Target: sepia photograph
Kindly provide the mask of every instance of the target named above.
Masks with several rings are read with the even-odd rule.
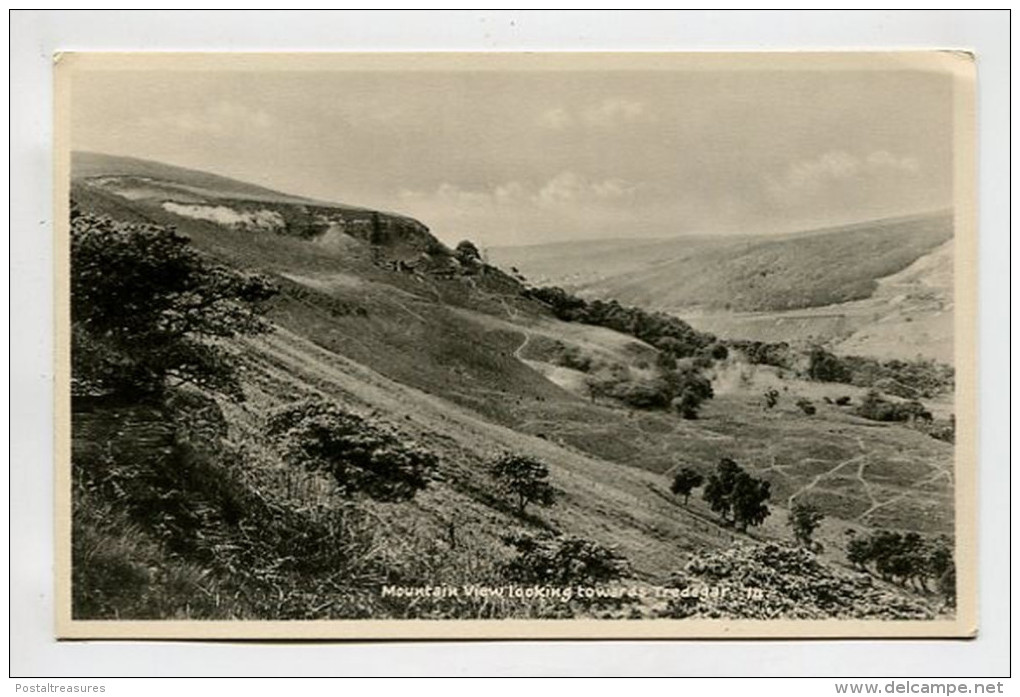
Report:
[[[968,637],[976,634],[976,213],[974,56],[962,51],[787,53],[65,53],[55,57],[55,187],[57,343],[56,536],[57,634],[63,638],[459,638]]]

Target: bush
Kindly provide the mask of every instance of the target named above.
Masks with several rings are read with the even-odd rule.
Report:
[[[891,402],[883,398],[880,393],[875,390],[870,390],[855,411],[856,414],[866,419],[885,422],[899,422],[919,420],[931,423],[933,416],[919,401],[898,402]]]
[[[770,365],[776,367],[786,369],[790,368],[794,361],[795,355],[788,343],[784,342],[772,343],[758,341],[740,340],[732,340],[727,343],[732,348],[740,351],[746,356],[748,363],[755,364]]]
[[[759,526],[771,513],[766,504],[770,497],[770,482],[752,477],[730,458],[723,458],[717,466],[716,472],[710,475],[703,491],[703,498],[714,512],[718,513],[724,522],[730,522],[746,533],[748,526]]]
[[[593,360],[591,356],[578,347],[573,345],[568,346],[558,343],[558,352],[552,361],[557,365],[587,373],[591,371],[593,366]]]
[[[805,398],[801,398],[796,401],[796,406],[801,409],[802,412],[810,416],[815,414],[817,410],[811,401]]]
[[[811,539],[814,532],[818,527],[825,516],[816,506],[807,503],[795,502],[789,513],[788,520],[788,525],[792,528],[795,539],[805,546],[811,546]]]
[[[267,421],[267,433],[279,439],[283,453],[288,462],[312,471],[325,471],[333,476],[342,495],[349,497],[364,495],[380,501],[396,501],[407,500],[426,487],[438,468],[438,461],[435,455],[389,427],[370,422],[327,401],[314,399],[288,405],[275,411]]]
[[[700,408],[704,401],[713,398],[714,394],[711,381],[700,373],[693,369],[687,369],[671,375],[669,379],[669,385],[670,391],[674,396],[670,403],[672,408],[685,419],[696,419]]]
[[[689,467],[683,467],[676,473],[671,484],[671,493],[682,496],[686,507],[690,495],[693,489],[700,487],[704,482],[704,477],[697,471]]]
[[[560,319],[607,327],[616,331],[636,337],[677,358],[692,356],[716,343],[715,336],[696,331],[687,323],[671,315],[661,312],[648,312],[639,308],[622,306],[616,300],[604,301],[600,300],[586,301],[557,287],[526,288],[524,294],[549,306],[555,316]]]
[[[842,360],[820,347],[816,346],[809,351],[809,361],[808,374],[811,379],[818,381],[847,383],[851,381],[852,373]]]
[[[763,396],[766,409],[773,409],[778,403],[780,394],[775,388],[771,388],[765,392]]]
[[[599,584],[617,580],[631,573],[628,561],[613,550],[590,540],[570,535],[555,536],[551,534],[514,533],[504,537],[504,542],[516,549],[516,554],[504,567],[507,577],[516,582],[562,586]]]
[[[81,214],[72,208],[71,233],[71,272],[72,372],[78,385],[151,397],[161,395],[166,387],[187,383],[240,398],[240,390],[229,354],[213,340],[267,331],[270,326],[261,319],[265,303],[277,290],[266,277],[240,272],[212,264],[191,247],[188,239],[165,226],[128,224]]]
[[[506,496],[515,500],[515,505],[519,514],[523,514],[527,505],[533,503],[543,506],[551,506],[555,501],[555,491],[548,481],[549,471],[545,464],[529,456],[505,453],[492,464],[491,471]]]
[[[254,450],[241,451],[223,439],[224,421],[214,402],[191,394],[172,394],[164,408],[134,407],[91,414],[87,435],[91,448],[76,447],[72,463],[72,596],[74,617],[84,619],[298,619],[371,616],[378,595],[358,587],[360,578],[380,572],[372,556],[379,547],[374,528],[351,503],[330,497],[329,505],[301,505],[265,480]],[[147,440],[160,436],[157,444],[143,444],[136,435],[144,428]]]
[[[911,580],[923,590],[927,590],[927,580],[934,580],[950,606],[955,603],[955,586],[946,579],[955,573],[953,545],[947,537],[927,538],[915,532],[905,533],[879,529],[865,536],[853,536],[847,547],[847,560],[858,567],[867,571],[870,563],[875,571],[885,579],[905,584]]]

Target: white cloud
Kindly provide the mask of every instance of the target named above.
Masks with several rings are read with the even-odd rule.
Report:
[[[217,101],[200,110],[169,113],[145,117],[142,124],[148,128],[163,130],[173,130],[190,134],[223,137],[233,137],[256,133],[261,134],[267,133],[276,125],[273,117],[263,110],[249,108],[233,102],[225,101]]]
[[[610,98],[573,112],[561,107],[550,108],[537,116],[537,125],[552,130],[562,130],[575,125],[581,125],[589,128],[606,129],[639,122],[653,120],[653,116],[642,102],[620,98]]]
[[[553,108],[540,114],[537,120],[538,125],[542,127],[554,130],[561,130],[573,124],[574,118],[564,108]]]
[[[403,190],[398,194],[403,201],[418,202],[429,200],[442,203],[457,209],[495,208],[509,206],[553,207],[586,204],[622,202],[634,195],[640,185],[620,179],[591,180],[572,171],[562,171],[539,186],[527,186],[515,180],[486,188],[470,189],[447,182],[442,183],[432,192]]]
[[[532,199],[539,206],[553,206],[583,202],[601,202],[619,201],[630,196],[637,190],[638,186],[621,179],[609,179],[598,181],[592,181],[571,171],[564,171],[552,178],[536,192]]]
[[[592,179],[572,171],[563,171],[543,182],[509,181],[490,186],[470,188],[446,182],[431,190],[403,190],[399,192],[399,209],[423,221],[444,241],[450,242],[467,237],[479,242],[521,240],[539,241],[556,237],[579,228],[589,231],[603,229],[619,220],[633,218],[633,197],[643,186],[623,179]]]
[[[583,118],[586,123],[594,127],[607,128],[614,127],[618,125],[632,123],[650,118],[644,104],[640,102],[618,98],[605,100],[596,106],[586,109],[583,113]]]
[[[874,151],[864,157],[839,150],[827,152],[815,158],[792,163],[782,175],[768,177],[766,181],[767,190],[775,198],[786,203],[796,202],[823,194],[830,195],[844,191],[849,194],[862,187],[871,187],[885,183],[892,185],[901,180],[913,177],[919,173],[919,165],[916,159],[909,157],[899,157],[884,150]]]

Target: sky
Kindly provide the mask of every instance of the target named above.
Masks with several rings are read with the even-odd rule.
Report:
[[[952,201],[952,82],[944,73],[904,71],[799,70],[373,71],[85,71],[74,75],[70,140],[74,149],[145,158],[225,175],[293,194],[408,214],[419,219],[447,244],[468,238],[485,247],[603,238],[664,237],[692,234],[760,234],[801,230],[951,207]]]

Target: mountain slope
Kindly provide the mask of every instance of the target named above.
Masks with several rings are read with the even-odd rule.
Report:
[[[74,173],[71,201],[83,212],[177,227],[202,253],[226,265],[268,273],[281,288],[267,315],[274,329],[267,335],[230,342],[240,362],[245,403],[217,402],[225,418],[226,442],[244,445],[236,467],[224,469],[260,494],[301,511],[347,506],[320,478],[289,469],[265,433],[266,417],[279,407],[307,397],[323,397],[359,415],[380,419],[438,454],[440,479],[409,503],[366,504],[376,541],[370,546],[386,573],[409,582],[485,583],[510,553],[503,536],[519,528],[580,536],[617,549],[633,566],[633,582],[660,584],[696,554],[729,548],[737,538],[749,543],[789,537],[783,525],[787,503],[800,495],[826,504],[826,563],[841,562],[840,534],[880,524],[910,529],[952,529],[952,446],[897,426],[875,425],[831,405],[809,419],[793,406],[795,396],[821,387],[788,380],[789,396],[767,417],[760,412],[758,383],[722,390],[693,422],[664,411],[644,412],[588,398],[581,371],[555,364],[557,342],[601,361],[647,372],[658,353],[653,347],[608,329],[561,322],[542,304],[524,296],[522,284],[494,267],[460,258],[435,240],[422,223],[403,216],[338,204],[319,204],[260,190],[246,194],[233,183],[194,177],[154,165],[91,160]],[[683,464],[707,473],[724,456],[731,456],[774,485],[773,517],[764,528],[745,536],[723,526],[700,500],[683,507],[669,492],[669,474]],[[553,507],[520,514],[501,499],[487,466],[505,450],[547,462],[558,499]],[[525,616],[534,610],[485,606],[470,612]],[[712,369],[717,385],[743,366],[732,361]],[[329,604],[307,603],[309,616],[332,616]],[[400,617],[432,609],[409,606],[384,610]],[[79,430],[80,450],[100,450]],[[849,463],[859,467],[856,477],[846,477]]]
[[[615,298],[621,302],[677,312],[684,308],[744,311],[774,311],[817,307],[869,297],[877,288],[877,280],[900,271],[952,237],[952,218],[946,213],[870,222],[779,237],[691,238],[621,245],[577,243],[577,251],[563,250],[563,245],[525,249],[505,248],[490,251],[493,258],[505,265],[517,266],[525,275],[556,281],[550,263],[560,268],[560,281],[567,287],[592,297]]]

